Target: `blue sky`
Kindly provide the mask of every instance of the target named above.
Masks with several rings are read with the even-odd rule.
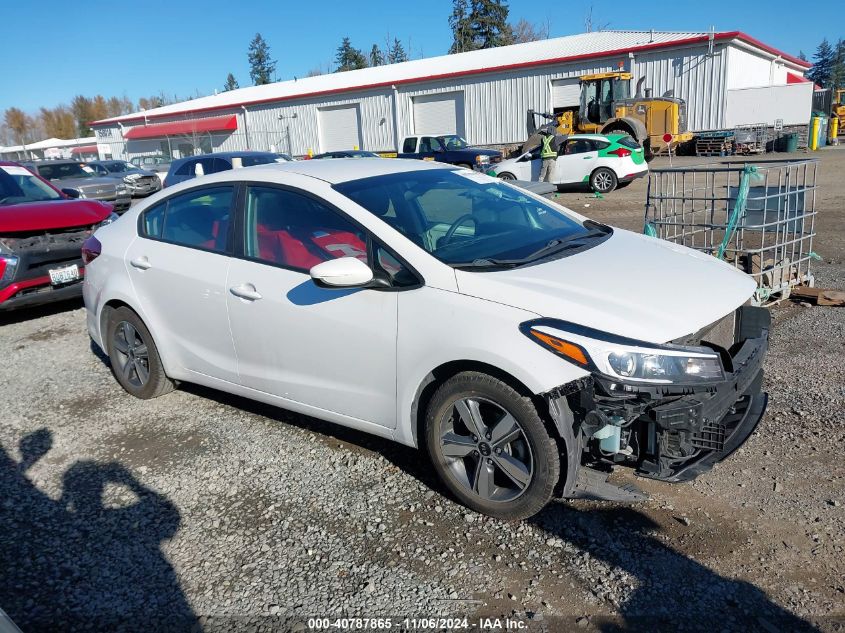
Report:
[[[0,112],[13,105],[33,113],[38,107],[67,103],[77,94],[126,95],[133,100],[163,91],[184,97],[198,93],[209,94],[222,86],[228,72],[233,72],[242,86],[249,85],[246,49],[255,32],[261,32],[271,47],[280,80],[304,75],[312,68],[329,65],[342,38],[349,35],[354,46],[368,52],[373,43],[383,44],[388,35],[399,37],[415,57],[445,54],[452,40],[447,21],[452,0],[375,0],[306,2],[286,0],[146,0],[124,3],[90,1],[42,0],[38,2],[3,2],[0,14],[3,27],[0,39]],[[610,0],[562,0],[556,1],[510,0],[510,15],[513,22],[523,17],[534,22],[550,21],[552,37],[584,31],[584,17],[592,5],[594,23],[617,29],[696,30],[740,30],[796,56],[801,49],[810,57],[821,39],[845,36],[841,21],[824,19],[837,2],[810,3],[811,11],[797,12],[793,1],[741,2],[736,0],[619,2]]]

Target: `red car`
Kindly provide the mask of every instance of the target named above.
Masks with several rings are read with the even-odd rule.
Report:
[[[97,201],[77,199],[73,190],[62,191],[17,163],[0,161],[0,311],[80,296],[84,272],[82,256],[82,243],[100,226],[118,219],[111,205]]]

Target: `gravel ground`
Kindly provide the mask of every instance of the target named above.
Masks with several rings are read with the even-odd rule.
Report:
[[[845,410],[845,308],[776,307],[767,382],[772,404],[758,431],[738,454],[693,483],[673,486],[619,475],[650,492],[650,501],[631,505],[577,501],[555,503],[529,522],[507,524],[469,512],[449,499],[421,453],[388,442],[193,385],[153,401],[134,400],[116,385],[103,358],[89,344],[79,302],[0,316],[0,565],[0,606],[25,630],[303,630],[310,616],[467,616],[470,628],[484,628],[478,618],[511,618],[534,630],[836,631],[845,629],[845,513],[842,415]],[[845,167],[845,150],[824,151],[820,194],[818,286],[845,288],[845,185],[839,181]],[[630,229],[641,226],[645,183],[639,182],[600,201],[580,193],[560,194],[563,204]]]

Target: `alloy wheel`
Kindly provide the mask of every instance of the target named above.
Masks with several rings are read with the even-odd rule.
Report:
[[[149,354],[147,346],[137,329],[130,322],[122,321],[116,325],[112,339],[113,348],[116,352],[118,364],[117,370],[127,382],[136,387],[143,387],[149,380]]]
[[[506,502],[516,499],[526,491],[532,481],[534,466],[534,459],[524,431],[515,417],[493,401],[476,397],[468,397],[457,400],[441,420],[439,449],[453,478],[467,490],[487,501]]]
[[[596,189],[600,192],[605,192],[609,190],[612,185],[612,179],[610,174],[602,171],[596,174],[594,178],[594,185]]]

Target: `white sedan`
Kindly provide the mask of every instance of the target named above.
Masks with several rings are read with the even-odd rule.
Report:
[[[756,288],[750,277],[715,258],[652,238],[596,223],[536,195],[477,172],[436,163],[363,158],[294,162],[223,171],[167,188],[135,206],[84,242],[84,295],[89,335],[109,356],[115,378],[126,391],[139,398],[161,397],[181,381],[197,383],[426,449],[433,467],[455,498],[475,510],[504,519],[528,518],[556,495],[605,494],[594,486],[615,464],[664,481],[686,481],[709,469],[747,440],[765,410],[761,367],[767,344],[768,312],[743,305]]]
[[[643,149],[632,137],[622,134],[592,135],[582,134],[567,137],[560,147],[550,182],[557,185],[587,184],[594,191],[604,194],[647,174],[648,168]],[[505,160],[491,167],[486,173],[508,180],[538,181],[541,169],[540,147],[538,147],[515,158]]]

